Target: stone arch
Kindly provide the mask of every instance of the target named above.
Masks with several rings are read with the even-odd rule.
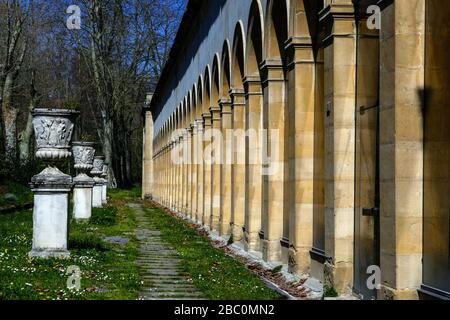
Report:
[[[198,80],[197,87],[197,104],[196,117],[200,118],[203,111],[202,109],[203,107],[203,96],[204,92],[203,87],[203,77],[204,76],[200,75]]]
[[[230,43],[228,39],[226,39],[223,45],[222,54],[222,61],[221,65],[222,69],[221,74],[221,93],[222,97],[227,97],[229,96],[229,92],[231,88],[231,69],[230,48]]]
[[[267,7],[265,26],[265,47],[264,51],[266,59],[283,59],[285,52],[284,48],[286,41],[288,38],[288,12],[286,0],[269,0]]]
[[[194,98],[193,94],[193,90],[189,90],[188,94],[187,95],[187,102],[186,121],[186,126],[189,127],[191,123],[191,117],[193,108]]]
[[[203,114],[208,113],[209,113],[210,104],[211,98],[211,74],[209,65],[207,65],[205,70],[204,81],[203,108],[202,107]]]
[[[319,13],[324,7],[323,1],[307,0],[291,0],[289,12],[290,12],[289,31],[289,36],[298,38],[309,39],[313,42],[314,47],[317,48],[321,45],[321,38],[319,35],[320,30],[319,21]]]
[[[217,105],[221,94],[221,78],[220,59],[218,53],[216,53],[214,57],[212,73],[211,84],[211,103],[215,106]]]
[[[244,27],[242,21],[239,21],[236,26],[234,34],[233,43],[233,48],[231,62],[231,87],[235,89],[239,89],[244,90],[243,81],[245,74],[245,36]]]
[[[249,21],[247,38],[246,65],[246,70],[245,72],[246,76],[260,76],[260,64],[263,60],[263,54],[264,32],[262,7],[260,1],[256,0],[253,0],[250,11],[249,16]]]

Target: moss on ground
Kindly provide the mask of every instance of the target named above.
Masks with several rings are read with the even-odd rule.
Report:
[[[172,245],[179,253],[182,260],[182,265],[185,272],[191,276],[194,284],[207,298],[215,300],[268,300],[281,298],[278,293],[268,288],[257,275],[248,270],[242,263],[227,255],[223,251],[212,246],[210,242],[206,237],[199,235],[197,231],[184,221],[176,218],[166,213],[160,209],[152,207],[149,203],[145,203],[145,209],[153,224],[156,225],[161,232],[162,237]]]

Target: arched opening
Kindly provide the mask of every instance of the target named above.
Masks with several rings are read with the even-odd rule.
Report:
[[[233,111],[231,106],[230,89],[231,71],[230,54],[229,41],[225,39],[222,50],[221,71],[221,96],[220,103],[222,120],[221,118],[222,143],[221,170],[221,202],[220,225],[220,234],[224,236],[230,235],[231,228],[230,227],[232,211],[232,195],[233,191],[232,170],[231,162],[232,158],[232,147],[233,143],[228,134],[233,128]]]
[[[211,218],[211,230],[214,232],[219,232],[220,228],[221,210],[221,185],[222,181],[221,172],[222,141],[220,137],[216,136],[217,133],[221,131],[221,111],[219,105],[219,99],[221,95],[221,84],[220,61],[217,53],[214,57],[212,73],[211,104],[210,112],[211,111],[213,135],[211,136],[212,154],[212,159],[213,159],[211,171],[212,182],[211,183],[211,203],[212,207]]]
[[[248,135],[246,138],[246,174],[247,178],[246,191],[248,198],[245,216],[245,245],[247,250],[258,251],[262,251],[261,231],[261,227],[263,204],[263,187],[262,166],[261,138],[263,115],[263,95],[261,81],[260,63],[262,63],[263,49],[263,40],[262,9],[260,1],[253,0],[249,15],[249,22],[247,38],[246,65],[246,71],[244,84],[245,94],[245,117],[246,131]]]
[[[229,44],[227,40],[224,43],[222,50],[221,71],[221,78],[222,76],[221,83],[222,84],[221,93],[222,97],[229,98],[230,85],[231,77],[231,70],[230,55]]]
[[[232,62],[231,70],[232,78],[231,85],[233,89],[239,89],[244,90],[243,81],[245,74],[245,62],[244,64],[245,49],[244,45],[245,41],[245,37],[243,27],[241,23],[242,22],[238,22],[235,29],[233,41]]]
[[[205,83],[204,88],[204,98],[202,106],[202,113],[205,114],[210,112],[209,109],[211,105],[211,88],[210,73],[210,69],[208,65],[205,70],[204,78]]]
[[[204,80],[205,78],[204,91],[203,110],[204,130],[202,143],[203,145],[203,191],[203,211],[202,224],[205,226],[209,226],[211,221],[211,214],[212,208],[211,185],[212,181],[211,170],[211,164],[210,162],[211,154],[207,152],[210,146],[210,142],[207,138],[208,133],[211,129],[211,115],[210,111],[211,103],[211,77],[210,68],[211,67],[207,66],[205,71]]]
[[[196,115],[196,119],[201,119],[202,114],[203,112],[202,107],[203,109],[203,87],[202,76],[200,76],[198,80],[197,87],[197,98]]]
[[[263,258],[267,261],[288,264],[289,244],[289,214],[290,206],[289,187],[293,176],[289,171],[288,161],[290,149],[286,145],[289,138],[290,120],[287,107],[288,88],[286,74],[286,66],[287,56],[284,48],[287,40],[288,31],[287,26],[288,17],[286,4],[286,0],[268,1],[265,25],[265,40],[264,44],[265,60],[262,65],[264,98],[263,121],[265,140],[267,144],[263,146],[263,155],[267,155],[267,159],[264,159],[264,166],[267,173],[264,177],[263,188],[264,203],[262,227],[264,234],[264,243]]]
[[[245,101],[243,80],[245,75],[244,71],[245,69],[245,38],[244,29],[242,23],[238,22],[236,26],[233,41],[231,69],[231,81],[232,91],[231,95],[233,110],[233,122],[234,138],[232,147],[233,151],[232,179],[233,191],[232,215],[231,219],[232,229],[232,238],[235,243],[240,243],[243,238],[243,231],[245,219],[246,203],[246,166],[245,151],[245,130],[246,126],[245,121]]]

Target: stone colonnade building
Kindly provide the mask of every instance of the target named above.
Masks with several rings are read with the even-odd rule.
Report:
[[[414,299],[424,297],[450,297],[449,211],[450,207],[450,46],[450,2],[438,0],[190,0],[169,59],[146,113],[143,193],[163,205],[179,211],[223,237],[277,265],[283,264],[292,273],[308,274],[341,293],[357,293],[365,298],[392,299]],[[370,266],[380,266],[382,283],[377,289],[367,285],[368,277],[377,270]],[[172,156],[182,150],[192,161],[177,163]],[[253,136],[225,135],[231,128],[233,133],[251,130],[259,133]],[[210,136],[210,128],[223,133],[222,140]],[[220,146],[212,152],[213,161],[197,156],[203,154],[211,157],[211,145]],[[272,161],[267,162],[262,154],[267,154]]]

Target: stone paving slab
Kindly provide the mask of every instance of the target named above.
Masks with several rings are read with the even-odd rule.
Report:
[[[136,217],[139,227],[136,231],[136,235],[140,245],[138,251],[139,255],[136,261],[143,283],[143,287],[139,299],[142,300],[204,300],[203,296],[193,284],[191,279],[183,271],[178,252],[165,241],[162,239],[161,234],[153,224],[149,220],[140,204],[131,204],[128,206],[136,212]]]

